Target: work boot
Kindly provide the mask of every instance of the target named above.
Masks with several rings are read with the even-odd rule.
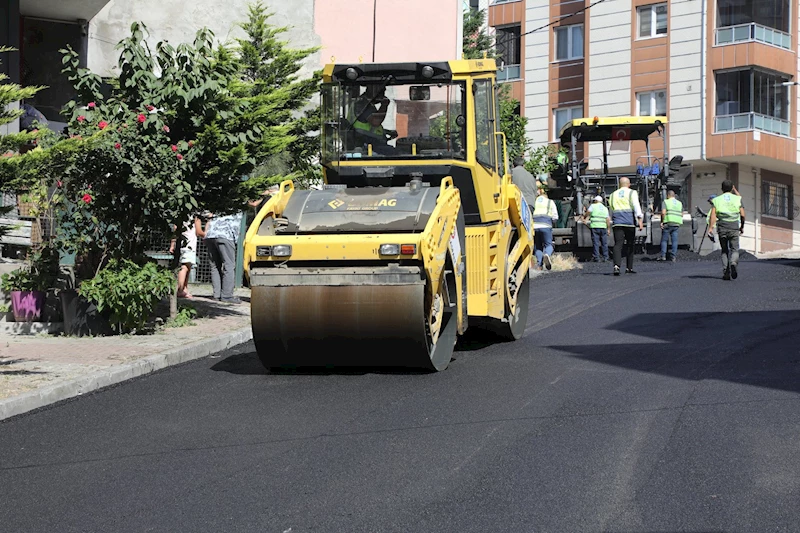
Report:
[[[615,276],[619,276],[620,274],[620,267],[615,265],[614,267],[613,274]]]
[[[732,264],[730,267],[730,275],[731,279],[737,279],[738,275],[737,269],[737,265],[736,264]]]
[[[725,268],[723,271],[723,280],[729,280],[731,279],[730,274],[730,272],[728,268]]]
[[[548,255],[544,255],[543,257],[543,261],[544,265],[547,270],[551,270],[552,266],[550,256]]]
[[[636,271],[632,269],[626,268],[626,274],[634,274],[638,273]]]

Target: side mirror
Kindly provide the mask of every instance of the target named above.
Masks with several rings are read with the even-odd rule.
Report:
[[[409,97],[411,101],[426,101],[430,100],[430,86],[411,86],[409,89]]]

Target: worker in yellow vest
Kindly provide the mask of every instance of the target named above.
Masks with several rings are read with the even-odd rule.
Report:
[[[540,271],[543,264],[548,271],[552,268],[551,257],[554,249],[552,231],[554,221],[558,220],[558,212],[554,201],[550,200],[543,185],[540,183],[537,189],[538,194],[534,202],[533,214],[534,236],[535,253],[537,261],[537,267]]]
[[[603,196],[595,196],[592,204],[587,210],[583,221],[588,224],[591,232],[593,245],[593,262],[606,262],[609,260],[608,237],[610,234],[611,221],[608,209],[603,205]]]
[[[713,198],[713,206],[710,213],[709,230],[709,236],[713,236],[713,229],[716,224],[717,232],[722,250],[723,280],[737,279],[738,275],[739,243],[739,236],[743,234],[745,222],[745,212],[740,195],[734,193],[733,184],[729,179],[722,182],[722,194]]]
[[[619,181],[620,188],[615,191],[609,198],[609,206],[612,213],[611,217],[614,239],[613,255],[614,259],[614,276],[619,276],[622,258],[623,248],[626,256],[627,264],[626,273],[636,273],[633,269],[635,238],[635,231],[638,223],[639,230],[643,230],[643,214],[639,202],[638,193],[630,188],[630,178],[622,177]]]
[[[661,247],[659,261],[667,261],[667,249],[668,241],[671,241],[670,260],[675,263],[677,257],[678,243],[678,236],[679,230],[683,222],[683,207],[681,202],[675,198],[675,192],[671,190],[667,192],[667,198],[663,205],[661,213]]]

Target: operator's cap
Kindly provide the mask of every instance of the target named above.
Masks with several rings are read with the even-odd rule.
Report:
[[[603,197],[598,195],[599,196],[595,196],[594,199],[595,202],[601,202],[603,201]]]

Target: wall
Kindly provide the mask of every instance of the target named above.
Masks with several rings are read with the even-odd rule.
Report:
[[[670,153],[683,155],[684,159],[699,159],[701,155],[701,147],[702,119],[701,114],[702,96],[700,79],[703,56],[706,52],[702,48],[701,34],[702,30],[701,2],[671,2],[669,23],[670,45],[670,77],[668,110],[670,138]],[[706,25],[713,22],[706,19]]]
[[[589,116],[625,116],[631,113],[631,34],[632,36],[631,13],[633,8],[631,0],[617,0],[596,5],[589,10],[589,22],[588,43],[590,54],[588,69],[589,86],[588,105],[585,109],[585,114]],[[615,167],[630,166],[630,155],[626,153],[612,153],[609,157],[609,165]],[[602,157],[602,146],[594,142],[590,147],[590,157]]]
[[[553,32],[541,31],[524,36],[525,69],[524,73],[525,85],[525,115],[528,119],[527,130],[527,135],[535,148],[553,140],[549,135],[551,119],[551,112],[547,103],[549,98],[549,59],[551,51],[550,38]],[[526,5],[526,28],[535,28],[547,24],[550,18],[550,7],[546,2],[528,1]]]
[[[462,2],[455,0],[404,0],[400,2],[393,0],[353,0],[341,1],[319,0],[314,8],[315,29],[323,45],[319,60],[320,66],[330,62],[332,56],[339,63],[373,62],[373,43],[374,47],[374,62],[433,61],[445,61],[461,58],[462,42],[460,37],[463,26]],[[374,14],[378,18],[373,32],[373,19]]]
[[[191,42],[197,30],[205,26],[210,28],[220,41],[230,41],[244,34],[238,25],[247,18],[249,0],[227,0],[223,7],[218,0],[169,1],[159,0],[111,0],[90,22],[88,64],[90,69],[101,74],[110,74],[117,63],[119,52],[114,48],[117,42],[129,35],[131,23],[138,20],[147,26],[151,35],[147,42],[153,47],[159,40],[167,40],[174,46],[184,42]],[[264,5],[275,14],[269,20],[275,26],[291,26],[283,36],[293,47],[303,48],[321,45],[320,38],[314,33],[314,0],[265,0]],[[316,67],[320,57],[317,53],[309,61],[303,74],[309,73]]]

